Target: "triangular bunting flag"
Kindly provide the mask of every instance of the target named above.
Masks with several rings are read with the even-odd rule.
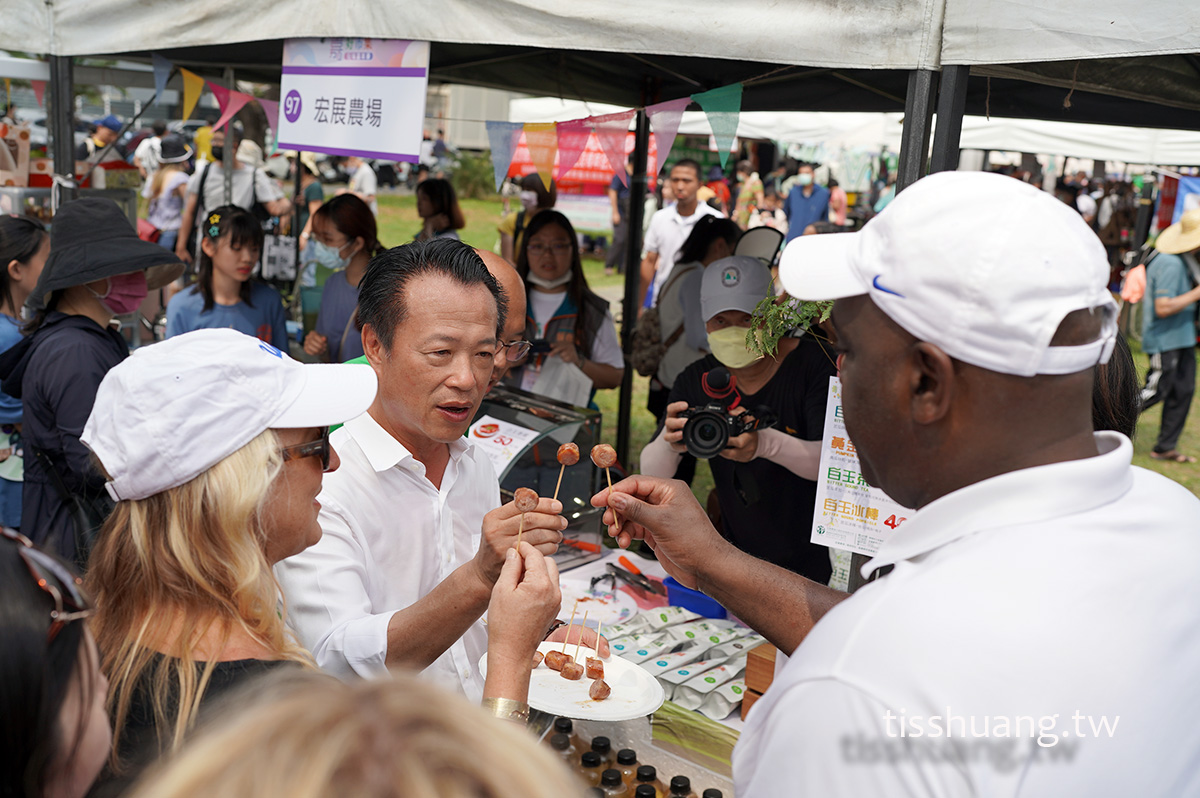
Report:
[[[553,176],[554,165],[557,152],[556,123],[525,123],[524,128],[526,143],[532,161],[547,191],[549,191]]]
[[[667,161],[681,121],[683,112],[691,102],[691,97],[686,97],[649,106],[645,109],[656,144],[659,162],[663,164]]]
[[[556,178],[560,179],[574,168],[585,148],[593,130],[587,119],[580,119],[558,123],[557,130],[558,164]]]
[[[205,83],[204,79],[198,75],[186,69],[180,68],[184,84],[184,96],[181,119],[189,119],[199,99]]]
[[[152,59],[155,88],[155,96],[153,102],[155,105],[159,102],[173,68],[172,62],[157,54],[152,53]]]
[[[46,81],[40,80],[31,80],[31,84],[39,107],[44,106],[44,97],[46,85]]]
[[[263,110],[267,118],[268,124],[271,129],[278,133],[279,102],[261,98],[256,98]]]
[[[214,126],[214,131],[224,128],[241,109],[250,101],[255,99],[250,95],[227,89],[216,84],[209,83],[210,90],[212,89],[218,100],[218,104],[222,113],[220,118]]]
[[[743,85],[739,83],[691,96],[699,104],[706,114],[715,139],[722,167],[727,163],[733,141],[736,135],[742,100]]]
[[[500,190],[513,158],[523,127],[521,123],[498,121],[487,121],[486,126],[491,152],[496,191]]]
[[[629,124],[637,111],[631,110],[597,117],[590,117],[588,121],[593,125],[599,142],[611,166],[624,185],[628,185],[628,175],[625,169],[626,155],[626,144]]]

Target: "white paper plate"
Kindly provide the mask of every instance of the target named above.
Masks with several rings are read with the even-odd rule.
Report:
[[[587,612],[588,626],[594,629],[598,622],[604,626],[610,626],[622,623],[628,620],[640,610],[632,596],[619,589],[614,595],[607,590],[611,580],[606,580],[593,591],[590,587],[590,580],[583,578],[560,577],[560,587],[562,598],[562,606],[560,617],[565,620],[569,619],[573,608],[576,609],[575,623],[581,622]],[[624,583],[617,582],[618,588]]]
[[[572,718],[603,721],[622,721],[646,716],[657,710],[665,700],[664,690],[657,680],[637,665],[614,655],[604,661],[605,681],[612,690],[608,699],[597,701],[590,698],[589,691],[592,681],[584,675],[578,682],[564,679],[559,672],[549,668],[543,663],[532,671],[528,702],[531,707],[549,713]],[[561,650],[562,643],[543,642],[537,649],[544,653],[551,650]],[[578,661],[582,666],[587,656],[596,656],[592,649],[580,647]],[[480,672],[486,677],[486,653],[479,663]],[[574,653],[575,645],[568,645],[567,655]]]

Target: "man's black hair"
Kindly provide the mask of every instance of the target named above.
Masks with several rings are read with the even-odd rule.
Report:
[[[692,168],[696,175],[697,180],[703,182],[703,175],[700,164],[695,160],[688,158],[678,160],[671,166],[671,170],[678,167],[683,166]]]
[[[412,279],[428,274],[443,274],[464,287],[484,284],[497,303],[497,335],[506,321],[507,302],[500,286],[473,248],[457,240],[446,238],[436,238],[402,245],[380,253],[370,261],[359,287],[356,327],[361,331],[369,323],[386,351],[390,352],[396,328],[405,320],[408,311],[405,301],[406,287]]]

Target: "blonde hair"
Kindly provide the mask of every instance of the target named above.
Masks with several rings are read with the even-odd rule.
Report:
[[[223,649],[235,628],[253,637],[278,659],[311,664],[311,659],[284,626],[279,586],[266,556],[262,509],[283,464],[276,435],[268,430],[191,481],[144,499],[120,501],[102,529],[91,557],[86,582],[98,608],[91,625],[102,654],[101,667],[111,683],[107,704],[114,721],[113,769],[123,769],[117,753],[131,702],[138,689],[148,689],[161,747],[178,748],[194,720],[219,655],[215,651],[199,674],[192,650],[213,629]]]
[[[535,741],[523,728],[491,717],[463,699],[409,673],[393,673],[392,678],[346,683],[315,673],[274,674],[252,685],[255,696],[247,704],[233,695],[226,705],[238,711],[221,716],[191,740],[184,751],[149,774],[132,798],[199,798],[216,795],[225,798],[399,798],[559,798],[582,795],[585,785],[574,778],[555,754]]]
[[[184,166],[179,163],[163,163],[155,172],[151,179],[150,194],[151,199],[157,199],[161,193],[167,177],[171,172],[180,171]]]

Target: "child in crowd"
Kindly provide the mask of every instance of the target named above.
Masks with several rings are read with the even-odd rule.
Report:
[[[258,262],[264,239],[262,228],[253,215],[238,206],[227,205],[210,212],[202,221],[202,235],[197,284],[173,297],[168,304],[166,338],[199,329],[231,328],[259,338],[286,353],[288,349],[285,312],[280,294],[268,285],[252,280],[251,275]]]

